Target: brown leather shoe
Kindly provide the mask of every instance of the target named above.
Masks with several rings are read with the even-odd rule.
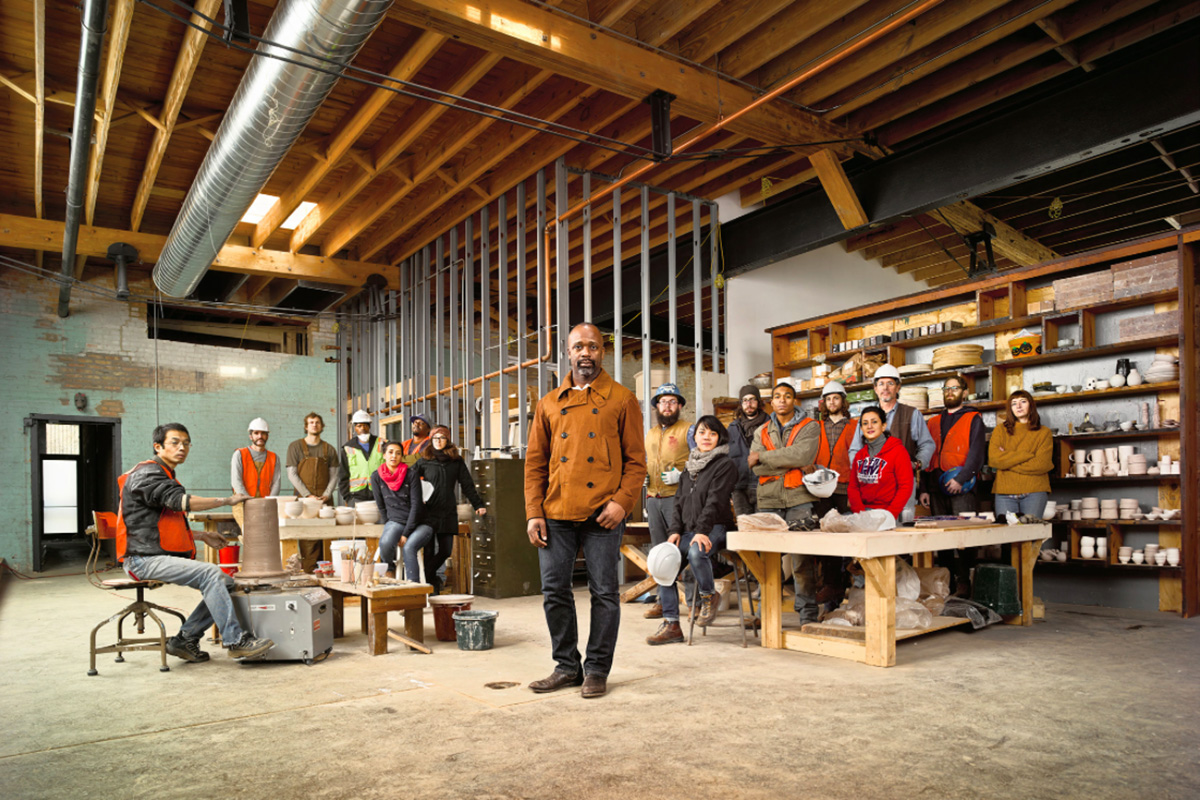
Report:
[[[647,643],[652,646],[673,643],[683,643],[685,639],[678,621],[666,621],[664,620],[657,632],[646,639]]]
[[[649,607],[645,612],[643,616],[647,619],[661,619],[663,616],[662,604],[656,602]]]
[[[717,605],[718,595],[714,593],[706,595],[701,593],[701,607],[696,622],[700,627],[707,627],[712,623],[717,615]]]
[[[584,679],[581,692],[582,698],[589,699],[600,697],[605,695],[607,691],[606,678],[601,676],[591,675],[587,675]]]
[[[529,684],[529,688],[536,693],[549,693],[568,686],[581,686],[584,682],[583,677],[578,674],[572,675],[555,669],[547,678],[534,681]]]

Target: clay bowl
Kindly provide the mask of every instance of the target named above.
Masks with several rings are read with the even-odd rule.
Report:
[[[334,508],[330,506],[322,506],[318,514],[319,518],[324,519],[334,519],[336,516],[336,512]]]
[[[359,522],[363,524],[377,524],[380,518],[380,514],[378,508],[368,509],[361,508],[357,510],[357,517]]]
[[[280,504],[279,508],[281,508],[285,517],[294,519],[300,517],[304,510],[303,504],[297,500],[295,501],[290,501]]]
[[[337,525],[352,525],[356,519],[353,511],[347,512],[337,511],[335,514],[335,521]]]

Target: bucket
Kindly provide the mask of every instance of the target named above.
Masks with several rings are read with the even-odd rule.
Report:
[[[494,639],[495,621],[498,616],[498,611],[475,610],[477,611],[460,611],[453,614],[457,643],[460,650],[471,650],[475,651],[488,650],[493,647]]]
[[[439,596],[431,596],[428,601],[433,610],[436,640],[446,642],[456,641],[456,629],[454,618],[455,612],[470,611],[474,595],[443,595]]]
[[[364,555],[367,551],[367,544],[365,540],[361,539],[340,539],[331,541],[330,548],[335,574],[340,574],[343,551],[349,551],[352,549],[356,549]]]
[[[222,571],[231,576],[238,572],[239,568],[237,564],[240,558],[240,545],[233,545],[219,549],[219,561]]]

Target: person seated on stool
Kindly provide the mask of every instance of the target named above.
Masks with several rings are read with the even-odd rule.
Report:
[[[851,512],[856,513],[869,509],[886,509],[898,520],[912,495],[915,481],[913,467],[908,452],[897,436],[890,435],[886,427],[886,413],[878,406],[870,406],[860,413],[859,428],[864,444],[857,452],[852,462],[848,490]]]
[[[415,582],[420,578],[417,553],[429,545],[433,537],[433,529],[427,524],[418,524],[424,509],[420,480],[417,469],[404,462],[403,445],[397,441],[390,441],[383,448],[383,464],[370,475],[370,487],[377,504],[381,506],[384,529],[378,545],[381,557],[387,567],[384,577],[395,578],[397,544],[402,548],[406,579]]]
[[[216,564],[196,561],[195,537],[214,549],[224,545],[224,540],[216,534],[189,530],[186,514],[244,502],[249,497],[237,494],[222,498],[211,498],[189,495],[176,477],[176,469],[186,461],[191,445],[190,435],[184,424],[172,423],[157,426],[151,435],[155,458],[143,461],[119,478],[118,557],[128,575],[135,580],[152,580],[199,589],[204,596],[176,635],[166,641],[167,653],[192,663],[208,661],[211,657],[198,647],[204,631],[215,623],[230,657],[241,659],[263,658],[275,643],[241,628],[230,593],[236,582]]]
[[[706,628],[716,616],[716,602],[712,560],[725,545],[726,531],[734,527],[731,498],[739,477],[737,465],[729,455],[729,432],[715,416],[705,415],[697,421],[695,431],[696,447],[689,453],[676,495],[667,541],[678,546],[695,577],[701,610],[696,623]],[[678,594],[673,583],[660,591],[664,619],[658,631],[647,639],[647,644],[656,645],[685,641],[679,621]]]
[[[458,519],[455,486],[461,487],[464,495],[474,508],[477,516],[485,516],[487,509],[477,490],[469,469],[455,445],[450,440],[450,429],[443,425],[435,425],[430,436],[431,446],[425,449],[416,466],[419,478],[431,484],[433,489],[422,515],[421,522],[431,528],[435,536],[434,543],[424,548],[424,566],[426,579],[434,588],[433,595],[439,595],[443,586],[437,572],[450,557],[454,538],[458,531]]]

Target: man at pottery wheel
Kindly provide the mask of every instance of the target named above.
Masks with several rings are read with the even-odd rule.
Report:
[[[249,497],[240,493],[219,499],[189,495],[176,477],[176,469],[185,462],[191,446],[190,433],[181,423],[168,423],[155,428],[151,437],[155,458],[139,463],[118,479],[120,497],[117,530],[117,556],[129,576],[136,580],[155,580],[201,590],[203,598],[176,635],[167,640],[166,652],[191,663],[209,661],[209,655],[198,647],[203,631],[215,623],[231,658],[252,659],[262,658],[275,644],[269,639],[260,639],[242,628],[229,593],[235,582],[215,564],[195,561],[195,537],[212,547],[221,547],[224,541],[218,534],[189,530],[186,514],[245,502]]]

